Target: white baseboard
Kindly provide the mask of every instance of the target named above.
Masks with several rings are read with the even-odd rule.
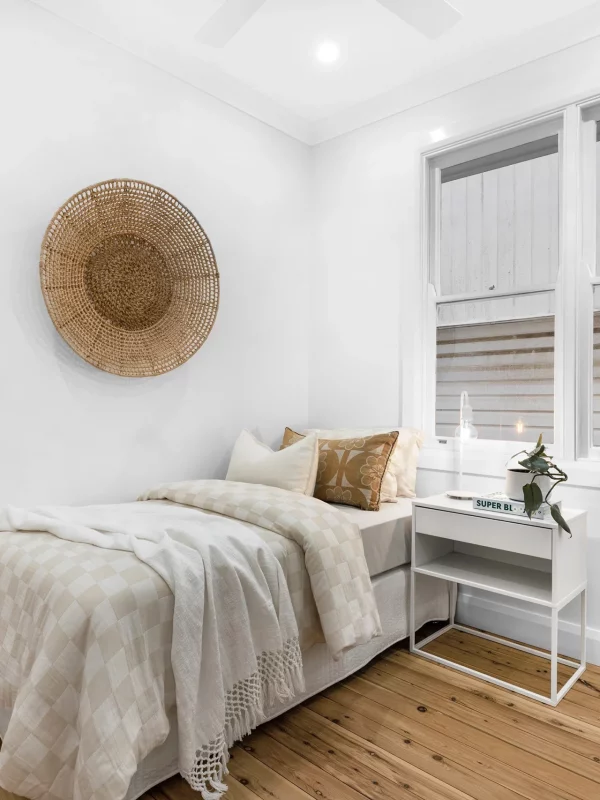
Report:
[[[487,598],[462,589],[459,593],[456,616],[457,622],[486,630],[498,635],[516,639],[536,647],[550,648],[550,621],[549,616],[530,607],[526,609],[510,605],[497,600]],[[580,652],[579,625],[571,621],[559,620],[559,652],[577,659]],[[600,665],[600,630],[588,627],[586,632],[587,644],[587,661],[592,664]]]

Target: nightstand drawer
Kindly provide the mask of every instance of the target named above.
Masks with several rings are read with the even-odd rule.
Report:
[[[446,539],[489,547],[547,559],[551,559],[552,537],[552,529],[516,522],[507,521],[455,512],[416,507],[415,512],[416,532]]]

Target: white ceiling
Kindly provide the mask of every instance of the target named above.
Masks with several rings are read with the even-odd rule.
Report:
[[[237,107],[298,138],[313,143],[406,108],[497,73],[600,34],[600,3],[587,0],[453,0],[453,5],[464,14],[463,20],[437,40],[428,40],[374,0],[269,0],[228,45],[218,51],[197,43],[194,36],[203,23],[220,4],[221,0],[35,0],[39,5],[112,42]],[[313,57],[317,45],[327,38],[340,43],[343,57],[333,66],[323,66]]]

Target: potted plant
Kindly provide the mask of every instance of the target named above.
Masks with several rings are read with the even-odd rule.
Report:
[[[511,499],[523,501],[525,506],[525,510],[529,518],[545,503],[549,504],[552,517],[560,527],[571,535],[570,528],[562,516],[558,505],[550,503],[549,497],[557,485],[566,481],[569,477],[552,461],[552,457],[547,453],[541,433],[535,446],[530,452],[523,450],[513,456],[513,460],[524,453],[526,457],[518,461],[519,467],[507,467],[506,493]]]

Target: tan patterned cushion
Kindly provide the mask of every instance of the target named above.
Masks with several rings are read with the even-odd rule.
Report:
[[[396,497],[415,497],[418,461],[420,448],[423,442],[423,432],[413,428],[402,428],[379,427],[375,428],[308,429],[303,431],[304,435],[316,433],[319,439],[339,439],[363,437],[398,430],[398,438],[389,462],[383,481],[381,502],[396,501]]]
[[[388,463],[398,436],[397,430],[367,437],[319,440],[319,465],[314,496],[326,502],[339,503],[373,511],[380,509],[382,483]],[[281,447],[283,449],[305,437],[286,427]]]

